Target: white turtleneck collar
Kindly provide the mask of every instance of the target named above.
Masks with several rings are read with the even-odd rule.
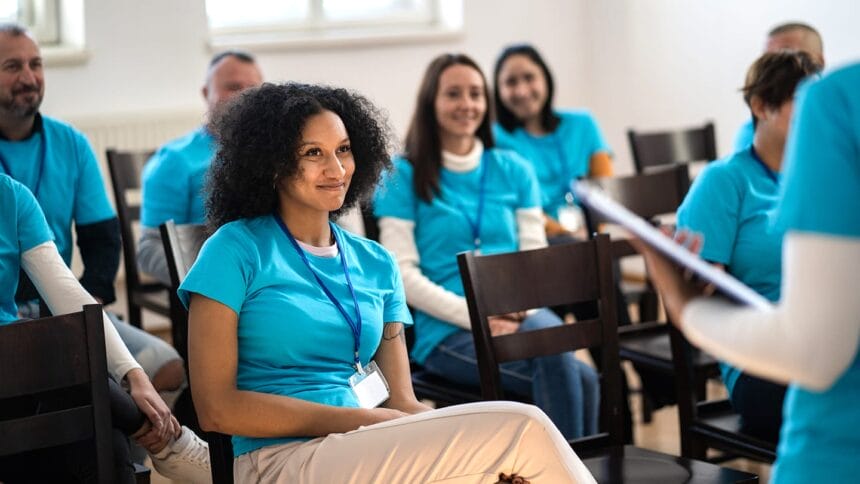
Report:
[[[464,155],[457,155],[448,151],[442,150],[442,163],[443,167],[453,172],[459,172],[461,173],[470,171],[478,167],[483,151],[483,144],[480,139],[475,138],[472,150],[468,153]]]

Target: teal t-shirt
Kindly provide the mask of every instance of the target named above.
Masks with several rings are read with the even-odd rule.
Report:
[[[53,238],[44,216],[35,198],[26,186],[5,175],[0,174],[0,325],[17,320],[17,305],[14,298],[18,283],[21,254]]]
[[[468,172],[454,172],[442,167],[440,175],[440,194],[427,203],[418,197],[413,187],[413,168],[410,162],[402,158],[395,159],[395,169],[377,191],[374,202],[376,217],[392,217],[414,222],[415,243],[420,257],[420,271],[433,282],[458,295],[464,294],[456,258],[457,253],[476,249],[471,227],[477,217],[481,179],[486,169],[484,208],[480,226],[481,254],[489,254],[516,251],[519,245],[515,211],[522,208],[536,208],[540,206],[539,188],[533,172],[526,162],[515,153],[507,150],[490,149],[484,151],[478,167]],[[422,364],[437,345],[460,328],[450,323],[433,317],[421,311],[415,311],[415,342],[411,353],[414,360]]]
[[[785,182],[778,218],[779,226],[788,232],[797,231],[852,238],[860,242],[860,88],[860,62],[828,73],[822,79],[807,81],[796,94],[795,113],[786,147],[785,164]],[[860,448],[860,356],[855,356],[854,361],[829,389],[819,392],[791,385],[786,395],[777,461],[773,472],[773,482],[777,484],[819,482],[856,482],[858,457]],[[856,315],[854,324],[860,324],[860,315]],[[831,300],[820,304],[833,304]]]
[[[176,224],[202,224],[205,220],[203,189],[206,174],[215,154],[215,140],[204,127],[200,127],[186,135],[162,146],[145,165],[142,176],[141,224],[146,227],[155,228],[172,218]]]
[[[85,225],[107,220],[116,216],[108,199],[97,161],[89,144],[84,136],[69,125],[46,116],[37,116],[37,131],[26,140],[14,141],[0,139],[0,154],[10,171],[5,173],[26,186],[33,192],[56,239],[57,248],[66,264],[71,265],[73,247],[72,224]],[[6,172],[5,167],[0,167],[0,172]]]
[[[318,284],[272,215],[239,220],[224,225],[206,241],[196,261],[179,289],[179,297],[187,306],[191,293],[198,293],[226,305],[238,314],[238,364],[236,382],[238,389],[286,396],[323,404],[344,407],[359,407],[348,381],[354,372],[353,359],[354,337],[349,325]],[[332,224],[344,253],[361,311],[360,361],[366,366],[379,346],[384,322],[412,322],[406,303],[399,271],[391,255],[378,244],[349,233]],[[313,268],[351,317],[355,310],[339,257],[327,258],[305,253]],[[233,436],[234,456],[267,446],[311,438],[257,438]]]
[[[723,264],[727,272],[772,302],[780,298],[782,231],[773,228],[780,192],[780,175],[773,172],[754,157],[750,146],[728,157],[710,163],[697,177],[677,212],[677,227],[700,233],[704,239],[701,256],[708,261]],[[725,363],[720,364],[722,377],[730,394],[742,371]]]
[[[570,190],[570,181],[589,175],[591,157],[598,152],[609,152],[610,150],[595,120],[587,110],[563,110],[555,113],[562,119],[554,132],[543,136],[533,136],[519,126],[510,132],[501,127],[498,123],[494,124],[493,131],[497,146],[515,151],[530,162],[538,178],[541,192],[541,205],[546,214],[558,220],[558,209],[566,204],[565,196]]]

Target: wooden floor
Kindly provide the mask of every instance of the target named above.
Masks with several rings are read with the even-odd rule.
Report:
[[[635,444],[641,447],[676,455],[679,453],[679,440],[677,406],[665,407],[654,412],[652,422],[647,424],[641,422],[640,401],[637,395],[632,395],[631,400],[631,405],[634,417],[634,424]],[[768,483],[771,466],[744,459],[739,459],[721,465],[758,474],[761,478],[762,483]],[[166,318],[144,311],[144,327],[149,331],[167,340],[170,338],[169,322]],[[725,394],[725,388],[718,382],[713,382],[709,385],[708,392],[709,396],[718,397]],[[125,310],[124,294],[117,294],[119,300],[107,309],[123,314]],[[638,378],[629,365],[625,363],[628,376],[632,388],[638,388],[639,383]],[[152,471],[152,484],[165,484],[171,481]]]

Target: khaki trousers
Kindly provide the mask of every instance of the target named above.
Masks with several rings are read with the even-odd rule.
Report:
[[[498,482],[499,473],[516,474],[536,484],[547,483],[595,483],[594,479],[547,416],[538,407],[512,402],[481,402],[449,407],[360,428],[344,434],[333,434],[305,442],[295,442],[262,448],[240,456],[234,461],[234,478],[237,483],[305,483],[312,484],[419,483],[472,484]]]

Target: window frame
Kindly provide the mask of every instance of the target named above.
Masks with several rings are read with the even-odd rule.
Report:
[[[464,0],[426,0],[424,10],[402,11],[376,18],[358,19],[328,19],[324,13],[323,0],[308,0],[308,17],[301,21],[264,24],[251,26],[209,27],[209,45],[212,50],[235,47],[258,50],[276,50],[313,47],[332,47],[392,43],[406,41],[422,41],[456,39],[463,36],[462,21]],[[398,0],[398,4],[405,5],[412,4],[412,0]]]
[[[9,20],[15,22],[29,29],[39,44],[43,59],[50,66],[83,65],[89,58],[89,52],[85,49],[84,34],[84,0],[16,0],[17,8],[17,17]]]
[[[13,20],[29,29],[41,46],[53,46],[60,45],[62,40],[61,36],[60,13],[60,0],[17,0],[17,18]]]

